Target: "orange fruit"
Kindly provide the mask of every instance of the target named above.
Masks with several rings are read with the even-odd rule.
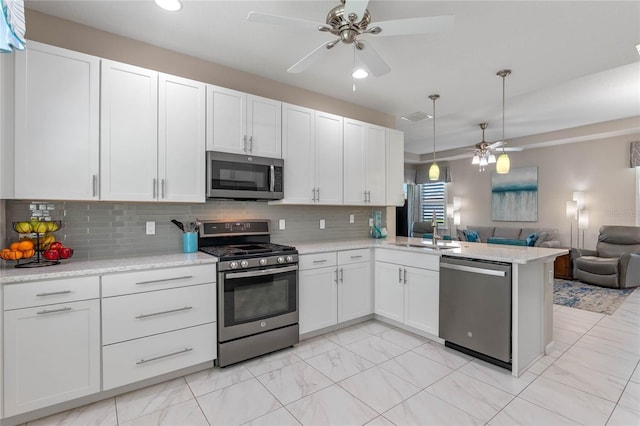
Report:
[[[11,250],[8,254],[8,259],[11,260],[18,260],[22,258],[23,256],[22,251],[16,250]]]
[[[12,251],[18,250],[18,245],[19,247],[20,242],[15,242],[11,244],[9,248],[10,248],[11,252]]]
[[[6,248],[0,251],[0,258],[7,260],[9,259],[8,256],[11,250]]]
[[[34,253],[35,255],[35,250],[33,249],[22,250],[22,258],[26,259],[29,258],[33,257]]]
[[[32,241],[28,240],[24,240],[20,241],[17,247],[18,250],[24,251],[31,250],[34,248],[34,244]]]

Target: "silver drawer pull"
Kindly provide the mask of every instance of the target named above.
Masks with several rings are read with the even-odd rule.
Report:
[[[353,255],[349,257],[352,259],[362,258],[364,256],[360,255]]]
[[[146,284],[157,283],[172,281],[177,280],[190,279],[194,277],[190,275],[191,276],[185,276],[170,278],[161,279],[137,282],[136,285]]]
[[[193,348],[192,348],[187,347],[182,350],[181,350],[167,354],[154,357],[146,359],[143,358],[139,360],[141,361],[136,362],[136,365],[144,364],[145,363],[150,362],[161,359],[188,352],[193,350]]]
[[[324,259],[320,260],[315,260],[313,261],[314,265],[316,263],[323,263],[328,261],[327,259]]]
[[[167,310],[159,312],[157,312],[146,314],[141,314],[135,317],[136,319],[140,319],[170,313],[178,312],[192,309],[194,307],[190,306],[184,306],[184,307]]]
[[[40,297],[43,296],[49,296],[54,295],[67,294],[71,293],[71,290],[61,290],[63,291],[49,292],[39,293],[35,295]]]
[[[38,311],[37,314],[39,315],[46,314],[63,312],[72,310],[73,309],[69,307],[65,307],[63,308],[55,309]]]

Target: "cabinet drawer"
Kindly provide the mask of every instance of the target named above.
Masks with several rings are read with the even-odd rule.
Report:
[[[103,347],[103,390],[110,389],[209,361],[216,359],[216,323],[211,323],[198,326]]]
[[[199,284],[216,282],[216,268],[215,264],[207,264],[205,265],[199,265],[151,270],[104,275],[102,278],[102,296],[106,297],[145,292],[149,291],[187,286]]]
[[[332,252],[319,253],[313,254],[307,254],[299,256],[299,267],[301,270],[318,268],[330,266],[337,266],[337,261],[336,252],[332,251]]]
[[[214,284],[203,284],[195,286],[105,298],[102,301],[102,338],[105,345],[146,336],[216,321],[216,289]]]
[[[440,256],[436,254],[422,253],[414,253],[402,250],[384,249],[377,248],[375,254],[375,260],[380,261],[430,270],[439,271],[439,266]]]
[[[343,265],[353,263],[364,262],[368,262],[370,259],[370,249],[358,249],[352,250],[342,251],[338,252],[338,264]]]
[[[4,310],[8,310],[21,308],[38,306],[99,298],[99,286],[100,278],[97,276],[88,276],[84,277],[39,281],[19,284],[4,285]]]

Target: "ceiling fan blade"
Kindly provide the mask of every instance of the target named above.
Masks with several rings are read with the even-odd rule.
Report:
[[[356,51],[357,55],[360,59],[374,76],[378,77],[390,72],[390,68],[387,64],[377,52],[370,44],[360,41],[359,43],[362,49],[357,48]]]
[[[498,142],[490,143],[488,146],[489,149],[493,149],[494,150],[502,146],[503,144],[503,142],[501,141],[496,141]]]
[[[251,11],[247,16],[247,20],[253,22],[263,23],[286,26],[293,28],[304,29],[318,29],[322,27],[326,28],[330,28],[325,24],[294,18]]]
[[[401,35],[424,34],[443,32],[452,30],[455,20],[455,15],[442,15],[444,16],[410,18],[397,20],[384,21],[370,24],[368,28],[377,27],[382,31],[376,36],[396,36]]]
[[[335,46],[335,41],[331,41],[323,43],[296,63],[287,70],[288,73],[300,73],[304,71],[314,63],[326,55],[333,46]]]
[[[522,147],[503,147],[504,151],[513,152],[520,152],[524,150],[524,148]],[[501,149],[497,151],[502,151],[502,149]]]
[[[344,8],[344,16],[348,18],[351,13],[355,14],[357,17],[354,22],[359,22],[363,17],[368,4],[369,0],[346,0]]]

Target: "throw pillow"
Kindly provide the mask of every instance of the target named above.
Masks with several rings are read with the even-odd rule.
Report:
[[[473,230],[465,230],[464,233],[467,242],[481,242],[480,237],[477,231]]]
[[[534,246],[537,239],[538,238],[537,233],[533,233],[526,237],[527,246]]]
[[[534,244],[534,246],[538,247],[547,239],[548,233],[544,231],[538,233],[537,238]]]

